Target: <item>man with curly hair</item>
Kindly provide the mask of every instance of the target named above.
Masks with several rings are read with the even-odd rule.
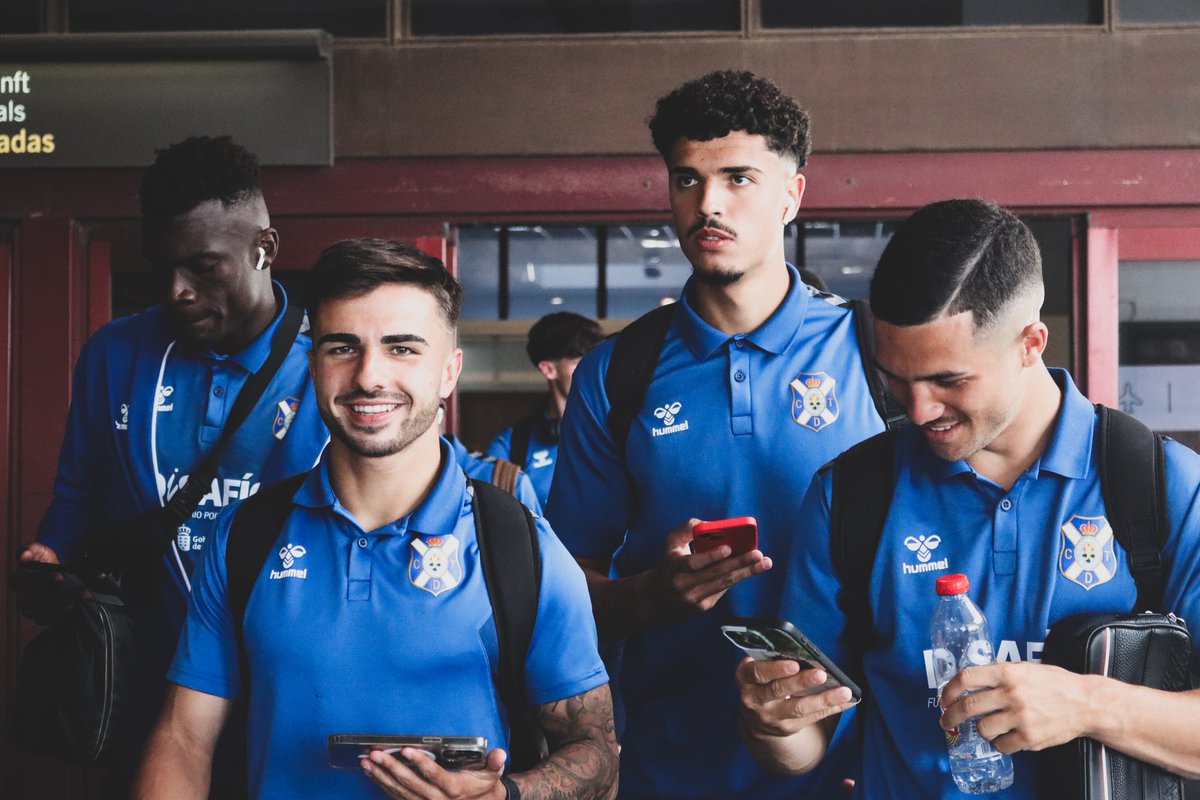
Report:
[[[184,485],[205,454],[217,444],[240,389],[268,359],[275,331],[282,327],[289,298],[268,271],[279,252],[279,235],[272,226],[261,190],[257,157],[228,138],[193,137],[159,152],[141,185],[143,251],[162,294],[162,303],[142,313],[108,323],[86,343],[75,369],[72,399],[50,507],[36,537],[20,559],[72,565],[87,555],[122,571],[141,658],[137,715],[101,788],[105,798],[127,797],[144,739],[161,709],[166,674],[186,612],[192,572],[211,542],[219,509],[263,485],[312,467],[328,439],[307,374],[308,334],[294,335],[283,362],[221,456],[218,471],[189,519],[175,529],[161,530],[161,545],[131,544],[129,521],[165,506]],[[218,771],[214,795],[236,796],[244,781]]]
[[[611,338],[586,355],[577,369],[563,424],[558,466],[547,509],[550,521],[587,573],[601,638],[625,643],[618,685],[626,710],[620,786],[622,798],[831,797],[850,768],[835,756],[806,778],[778,778],[757,766],[738,737],[738,695],[732,678],[739,654],[718,629],[729,616],[765,616],[776,612],[781,580],[771,561],[785,556],[805,490],[819,467],[849,446],[885,428],[871,395],[851,309],[840,298],[810,290],[784,256],[784,229],[795,217],[805,188],[804,168],[810,150],[808,114],[773,84],[748,72],[720,71],[683,85],[659,101],[649,129],[668,170],[670,202],[679,241],[694,270],[671,317],[652,377],[626,433],[611,430],[608,414],[614,403],[606,383],[616,344]],[[742,516],[758,519],[758,548],[735,555],[728,546],[692,554],[692,526],[698,521]]]

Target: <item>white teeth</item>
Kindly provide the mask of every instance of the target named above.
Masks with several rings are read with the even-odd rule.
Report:
[[[352,405],[351,408],[355,413],[366,414],[374,414],[389,411],[397,407],[394,403],[390,405]]]

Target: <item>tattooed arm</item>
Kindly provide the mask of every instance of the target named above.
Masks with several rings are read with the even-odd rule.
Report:
[[[618,760],[610,687],[606,684],[584,693],[539,706],[538,721],[547,740],[549,757],[533,769],[513,776],[521,791],[522,800],[570,800],[614,798],[617,792]]]
[[[539,706],[538,719],[550,751],[546,759],[531,770],[511,776],[521,792],[522,800],[610,800],[616,796],[618,762],[610,690],[606,684],[584,693]],[[503,750],[491,750],[483,770],[446,771],[416,748],[403,748],[400,760],[383,751],[374,752],[362,762],[363,771],[393,798],[486,798],[496,800],[506,797],[506,789],[499,781],[505,765]]]

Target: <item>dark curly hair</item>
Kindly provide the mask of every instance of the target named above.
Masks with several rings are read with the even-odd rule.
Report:
[[[157,158],[142,179],[139,192],[144,228],[162,228],[173,219],[210,200],[219,200],[227,207],[261,195],[258,160],[255,155],[234,142],[230,136],[212,137],[201,136],[191,138],[157,151]]]
[[[772,152],[795,159],[797,167],[805,167],[811,149],[808,112],[772,83],[748,71],[723,70],[710,73],[698,79],[685,83],[658,101],[655,113],[648,122],[654,145],[665,160],[672,146],[682,138],[698,141],[707,141],[725,136],[734,131],[767,137]]]
[[[1011,213],[990,202],[976,199],[953,199],[924,206],[899,225],[881,257],[870,285],[870,304],[875,317],[896,326],[913,326],[966,311],[973,311],[976,330],[984,329],[997,319],[1011,301],[1029,289],[1043,285],[1039,246],[1028,227]]]
[[[384,285],[399,284],[419,287],[432,294],[449,326],[454,328],[458,320],[462,304],[462,287],[440,260],[405,242],[373,238],[342,240],[327,247],[319,256],[309,275],[307,306],[310,317],[316,319],[323,301],[363,296]]]
[[[606,337],[597,322],[585,316],[571,312],[554,312],[539,319],[530,329],[526,347],[527,355],[535,366],[542,361],[552,361],[565,358],[580,358]]]

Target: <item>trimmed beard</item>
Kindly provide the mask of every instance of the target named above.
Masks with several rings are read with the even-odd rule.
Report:
[[[355,436],[345,425],[344,421],[336,417],[325,408],[319,407],[320,414],[331,434],[353,454],[365,458],[380,458],[390,456],[402,451],[435,424],[440,403],[439,401],[420,408],[414,407],[411,416],[402,422],[396,436],[389,440],[381,441],[370,439],[363,441]]]

